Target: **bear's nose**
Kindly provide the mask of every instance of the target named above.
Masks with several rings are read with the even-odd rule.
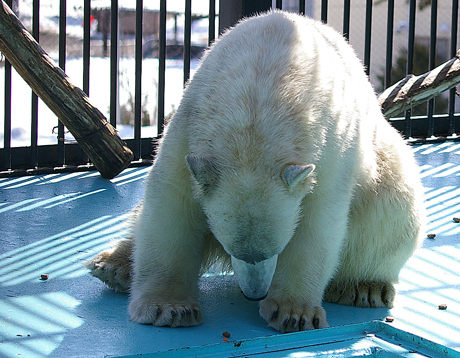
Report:
[[[251,253],[246,253],[238,255],[231,255],[243,261],[250,264],[255,264],[259,262],[264,261],[269,258],[269,257],[264,254],[260,252],[253,252]]]

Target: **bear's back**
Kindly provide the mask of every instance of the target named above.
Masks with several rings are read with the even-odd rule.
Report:
[[[342,136],[353,136],[367,109],[362,103],[367,101],[366,95],[374,96],[361,64],[352,49],[339,34],[325,25],[297,15],[274,11],[242,22],[222,36],[208,52],[184,95],[184,101],[189,107],[187,121],[191,154],[204,157],[217,157],[225,164],[238,160],[247,164],[260,159],[264,161],[311,163],[321,155],[320,151],[325,137],[335,137],[339,143]],[[344,141],[349,145],[350,137]]]

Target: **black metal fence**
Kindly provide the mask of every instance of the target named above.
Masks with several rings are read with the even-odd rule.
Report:
[[[429,70],[456,55],[459,39],[458,0],[404,1],[387,0],[377,1],[367,0],[357,3],[346,0],[339,6],[326,0],[217,0],[161,0],[158,9],[141,0],[133,1],[130,8],[119,6],[118,0],[107,0],[104,5],[94,5],[102,1],[80,0],[63,0],[5,0],[13,8],[37,41],[55,58],[62,69],[67,72],[78,62],[81,87],[91,98],[104,97],[102,112],[106,111],[111,124],[119,129],[122,137],[134,152],[136,164],[150,162],[154,148],[154,138],[161,134],[165,119],[171,116],[180,98],[181,89],[196,67],[201,51],[214,40],[218,32],[236,22],[238,18],[274,7],[299,12],[329,23],[343,34],[355,48],[377,90],[382,90],[409,73]],[[55,117],[50,120],[56,123],[46,130],[49,136],[42,137],[40,130],[45,118],[49,123],[52,113],[41,114],[44,106],[34,94],[14,92],[17,80],[14,71],[6,59],[0,58],[0,86],[4,88],[3,102],[0,99],[0,121],[3,115],[3,126],[0,130],[0,176],[49,171],[86,169],[89,161],[78,145]],[[456,139],[460,126],[459,105],[455,89],[422,107],[408,111],[399,118],[391,118],[391,122],[405,137],[420,140]],[[128,58],[131,75],[121,76],[123,64]],[[30,105],[30,111],[26,116],[17,114],[26,103]],[[120,90],[129,86],[125,102],[120,102]],[[146,81],[144,74],[154,66],[154,78]],[[167,89],[173,81],[179,82],[174,89]],[[59,2],[58,12],[48,11]],[[56,23],[56,28],[42,26],[51,22]],[[55,39],[53,44],[45,44],[48,39]],[[218,15],[220,26],[215,26]],[[104,70],[109,76],[101,77]],[[198,3],[200,10],[194,10]],[[76,29],[79,35],[72,34]]]

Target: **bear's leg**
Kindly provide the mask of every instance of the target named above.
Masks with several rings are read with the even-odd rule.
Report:
[[[188,176],[184,176],[187,186],[177,181],[177,170],[176,177],[168,176],[166,181],[162,175],[152,173],[147,180],[147,186],[143,206],[133,227],[134,241],[133,264],[133,277],[130,292],[130,301],[128,309],[132,321],[143,324],[152,324],[156,326],[169,326],[173,327],[197,325],[203,321],[201,309],[198,303],[198,280],[201,263],[203,240],[207,227],[204,215],[192,195]]]
[[[335,276],[325,291],[325,301],[361,307],[392,307],[395,296],[394,284],[398,281],[399,272],[421,242],[424,217],[423,190],[418,175],[418,170],[407,148],[403,147],[400,153],[388,149],[386,153],[382,152],[378,153],[379,162],[379,179],[367,186],[363,185],[357,188],[351,208],[348,234],[343,247],[341,264]],[[401,160],[401,154],[405,156],[405,160]]]
[[[93,259],[83,264],[90,270],[92,275],[98,278],[117,292],[128,292],[131,284],[132,266],[131,258],[133,247],[133,241],[129,239],[119,241],[115,247],[104,251],[95,256]]]
[[[342,214],[337,212],[336,220],[332,223],[328,214],[336,209],[326,205],[324,210],[317,210],[313,213],[308,213],[309,218],[303,218],[296,230],[294,236],[279,256],[277,266],[267,298],[261,302],[260,313],[270,326],[283,333],[316,329],[328,327],[325,310],[321,306],[324,290],[336,267],[340,251],[340,243],[346,233],[346,208]],[[319,207],[317,202],[311,207]],[[314,223],[327,223],[327,225],[314,224]]]
[[[321,307],[322,293],[327,280],[321,271],[322,265],[313,258],[308,255],[302,255],[303,250],[293,243],[295,236],[279,256],[277,266],[267,298],[260,302],[260,314],[268,323],[272,327],[282,333],[309,330],[328,327],[325,310]]]

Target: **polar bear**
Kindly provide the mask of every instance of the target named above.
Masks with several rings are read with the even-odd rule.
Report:
[[[270,326],[282,333],[327,327],[326,313],[321,305],[323,300],[362,307],[392,307],[399,271],[421,242],[424,220],[423,191],[414,157],[402,138],[384,119],[371,86],[355,53],[342,36],[326,25],[304,17],[279,11],[272,11],[242,21],[218,40],[205,55],[198,70],[186,88],[177,111],[166,128],[153,165],[146,180],[144,199],[133,215],[130,239],[122,241],[113,249],[101,253],[87,264],[93,274],[118,291],[129,291],[130,299],[128,310],[132,321],[157,326],[194,326],[203,321],[199,300],[198,280],[201,272],[219,260],[232,266],[243,293],[249,300],[260,300],[260,313]]]

